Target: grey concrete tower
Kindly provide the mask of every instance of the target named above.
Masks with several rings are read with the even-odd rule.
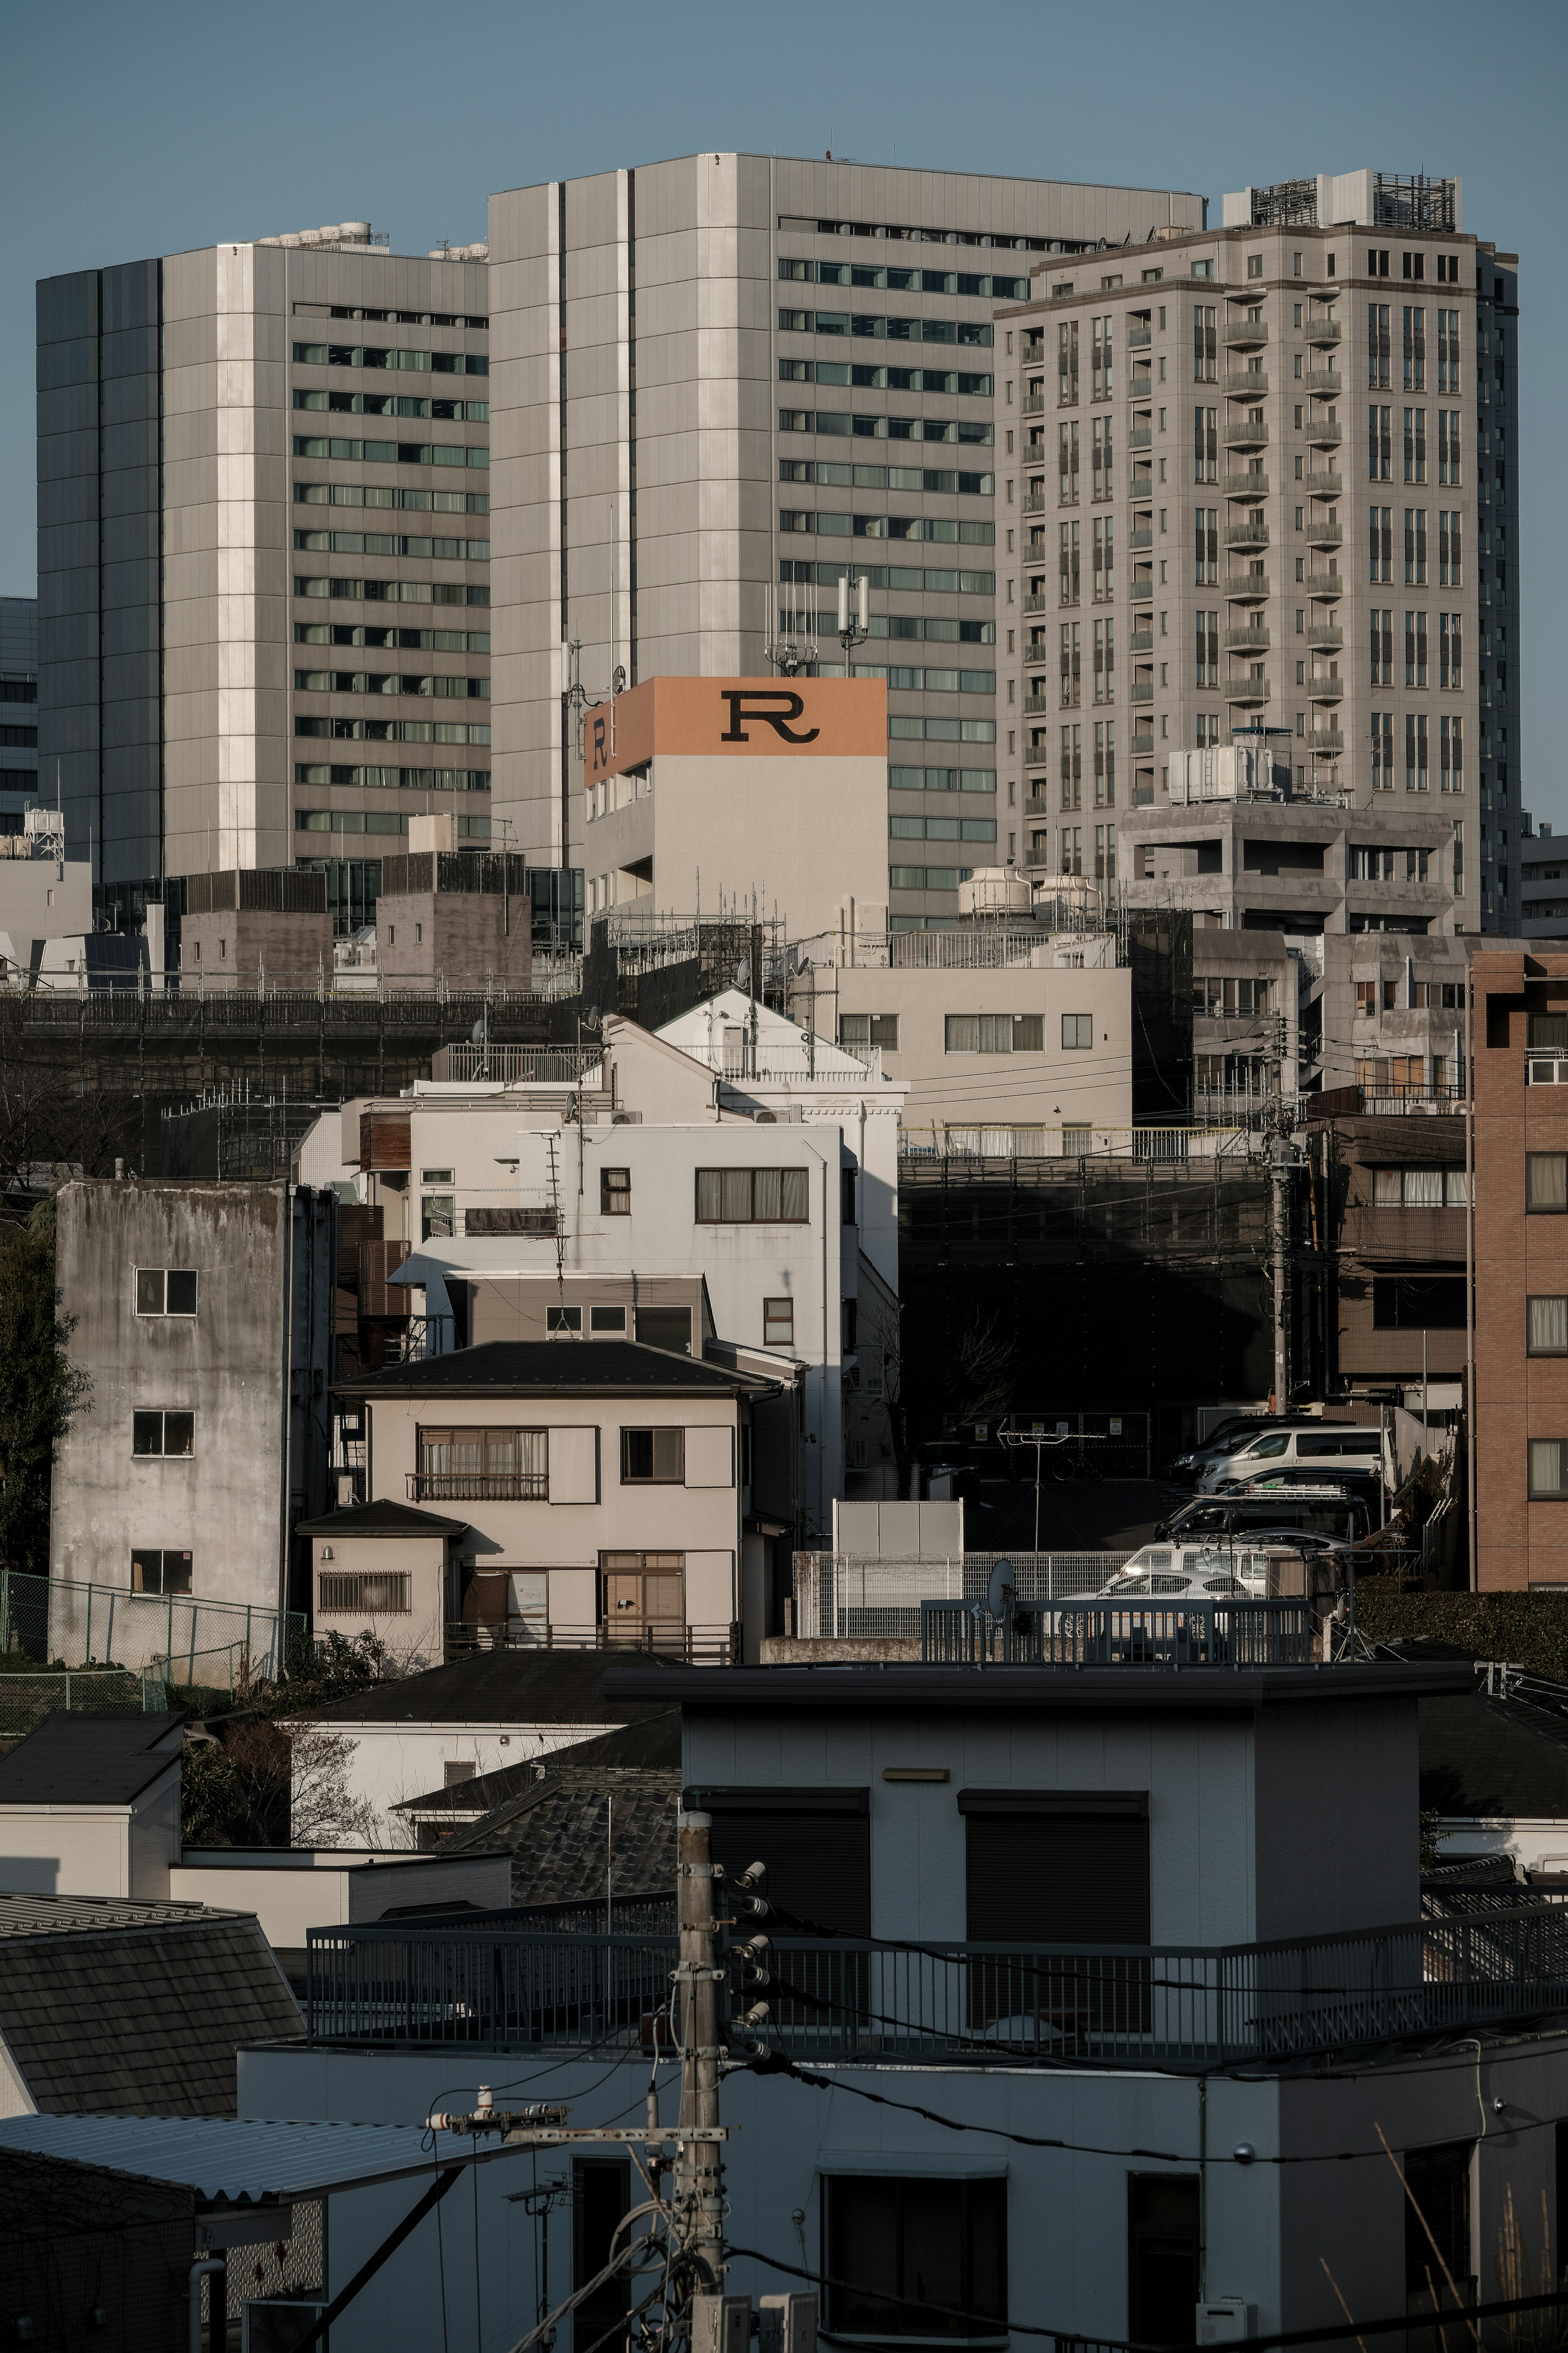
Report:
[[[569,647],[588,691],[605,693],[618,665],[629,677],[765,673],[771,612],[816,638],[831,668],[837,579],[850,559],[872,575],[873,631],[902,642],[861,648],[855,667],[887,673],[899,783],[893,921],[955,916],[958,862],[992,863],[1020,813],[997,797],[996,574],[1006,547],[1002,501],[1016,422],[992,406],[1009,363],[991,323],[997,293],[1025,290],[1031,258],[1144,240],[1158,227],[1202,225],[1203,199],[1184,192],[1097,186],[731,153],[707,153],[495,195],[490,205],[494,515],[496,796],[531,858],[580,864]],[[984,778],[965,805],[963,846],[947,778]]]
[[[488,838],[489,578],[487,272],[483,250],[396,257],[355,221],[297,236],[229,244],[44,280],[37,295],[41,789],[62,796],[71,856],[91,853],[99,903],[129,915],[169,877],[237,867],[326,864],[341,923],[374,905],[378,849],[400,848],[409,809],[460,807],[459,830]]]

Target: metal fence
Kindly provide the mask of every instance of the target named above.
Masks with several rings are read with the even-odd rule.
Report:
[[[921,1660],[933,1664],[1051,1666],[1079,1668],[1110,1665],[1157,1669],[1202,1666],[1237,1669],[1310,1665],[1313,1657],[1313,1612],[1304,1600],[1184,1599],[1163,1604],[1096,1603],[1058,1605],[1017,1602],[998,1620],[969,1603],[927,1599],[921,1609]]]
[[[90,1669],[51,1673],[0,1672],[0,1736],[19,1736],[29,1731],[47,1714],[58,1711],[120,1714],[138,1710],[160,1710],[165,1705],[165,1686],[162,1681],[115,1669]]]
[[[200,1683],[196,1662],[224,1651],[231,1656],[223,1679],[231,1683],[242,1654],[248,1679],[273,1678],[281,1671],[290,1641],[306,1630],[303,1614],[187,1596],[153,1595],[0,1568],[0,1655],[22,1654],[48,1669],[114,1666],[166,1682]]]
[[[896,1948],[856,1939],[773,1938],[767,2035],[793,2056],[993,2062],[999,2056],[1183,2068],[1270,2062],[1516,2019],[1568,2005],[1568,1912],[1545,1907],[1233,1947],[1045,1947],[957,1943]],[[307,2028],[311,2042],[511,2049],[591,2043],[641,2047],[646,2020],[669,2000],[679,1942],[673,1935],[532,1934],[486,1926],[411,1928],[381,1925],[310,1932]]]
[[[1109,1551],[997,1553],[979,1550],[936,1559],[880,1559],[823,1552],[797,1552],[794,1556],[794,1631],[800,1637],[847,1639],[921,1639],[922,1605],[930,1599],[972,1603],[984,1599],[995,1563],[1004,1556],[1011,1563],[1016,1595],[1021,1603],[1096,1595],[1130,1556],[1129,1549]]]

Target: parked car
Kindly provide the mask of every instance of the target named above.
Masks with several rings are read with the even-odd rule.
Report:
[[[1247,1550],[1232,1553],[1207,1543],[1186,1547],[1149,1545],[1131,1556],[1098,1591],[1092,1599],[1122,1600],[1235,1598],[1261,1595],[1264,1586],[1262,1553]]]
[[[1325,1546],[1350,1546],[1374,1525],[1365,1496],[1356,1493],[1341,1478],[1330,1487],[1279,1476],[1221,1496],[1198,1495],[1181,1505],[1155,1529],[1155,1540],[1221,1542],[1229,1535],[1251,1545],[1300,1542],[1316,1548]]]
[[[1215,1464],[1231,1459],[1259,1436],[1294,1427],[1321,1428],[1321,1416],[1288,1415],[1237,1416],[1221,1426],[1199,1445],[1175,1458],[1171,1466],[1172,1478],[1178,1482],[1198,1482],[1205,1472]]]
[[[1209,1493],[1275,1471],[1296,1473],[1299,1465],[1319,1467],[1331,1474],[1340,1468],[1362,1468],[1382,1474],[1384,1445],[1383,1431],[1374,1425],[1326,1424],[1320,1420],[1307,1426],[1289,1427],[1259,1433],[1244,1441],[1235,1451],[1211,1463],[1198,1474],[1198,1492]]]

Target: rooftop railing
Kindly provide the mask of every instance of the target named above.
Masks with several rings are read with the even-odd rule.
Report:
[[[1313,1615],[1305,1601],[1184,1599],[1169,1603],[1109,1601],[1014,1604],[998,1620],[973,1604],[930,1599],[920,1605],[922,1663],[968,1665],[1027,1665],[1079,1669],[1106,1666],[1171,1669],[1198,1666],[1236,1670],[1304,1666],[1313,1663]]]
[[[851,1938],[772,1937],[768,2038],[792,2057],[994,2063],[998,2058],[1181,2069],[1268,2063],[1529,2017],[1568,2007],[1568,1913],[1561,1906],[1511,1906],[1400,1926],[1226,1947],[1042,1946],[924,1941],[916,1949]],[[519,1912],[419,1927],[386,1923],[310,1932],[306,2000],[308,2039],[312,2045],[506,2051],[616,2046],[641,2058],[646,2021],[668,2002],[679,1941],[669,1933],[540,1933],[531,1915]]]

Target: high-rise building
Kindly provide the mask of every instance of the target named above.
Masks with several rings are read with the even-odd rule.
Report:
[[[483,247],[417,257],[394,256],[362,221],[314,232],[216,247],[45,280],[38,286],[40,747],[47,797],[58,783],[71,856],[91,854],[99,907],[130,920],[168,878],[241,867],[323,865],[341,926],[373,910],[381,848],[398,849],[411,811],[456,808],[460,837],[489,839],[490,797],[488,276]]]
[[[494,518],[496,802],[531,857],[567,870],[582,864],[574,687],[603,696],[615,674],[743,677],[767,671],[769,642],[816,643],[824,673],[844,666],[837,638],[837,582],[850,565],[871,578],[871,638],[852,657],[857,673],[887,678],[890,711],[889,918],[896,927],[956,918],[959,874],[1021,845],[1018,767],[1001,769],[997,660],[1020,617],[997,604],[998,568],[1014,564],[1023,420],[1016,329],[994,326],[996,300],[1026,294],[1030,269],[1048,256],[1073,257],[1096,275],[1121,265],[1116,248],[1204,223],[1204,200],[1185,192],[1067,184],[731,153],[708,153],[498,194],[490,200]]]
[[[24,809],[38,797],[37,758],[38,629],[37,599],[0,596],[0,831],[20,832]]]
[[[1128,880],[1118,813],[1167,807],[1173,754],[1206,744],[1266,742],[1302,795],[1345,796],[1358,809],[1428,808],[1452,828],[1454,921],[1463,930],[1508,930],[1517,922],[1521,836],[1518,648],[1517,259],[1462,228],[1461,184],[1361,172],[1226,195],[1218,230],[1162,233],[1134,251],[1031,267],[1031,301],[997,308],[996,335],[1018,339],[1026,442],[1018,467],[1020,561],[1000,565],[999,628],[1018,625],[1018,658],[1001,661],[999,784],[1026,792],[1028,862],[1051,872]],[[1342,895],[1337,928],[1426,930],[1423,915],[1355,892]],[[1302,930],[1323,928],[1315,900],[1302,899]],[[1278,929],[1282,900],[1277,890],[1265,919]],[[998,531],[1013,527],[1004,485]],[[1353,854],[1371,856],[1363,825]]]

